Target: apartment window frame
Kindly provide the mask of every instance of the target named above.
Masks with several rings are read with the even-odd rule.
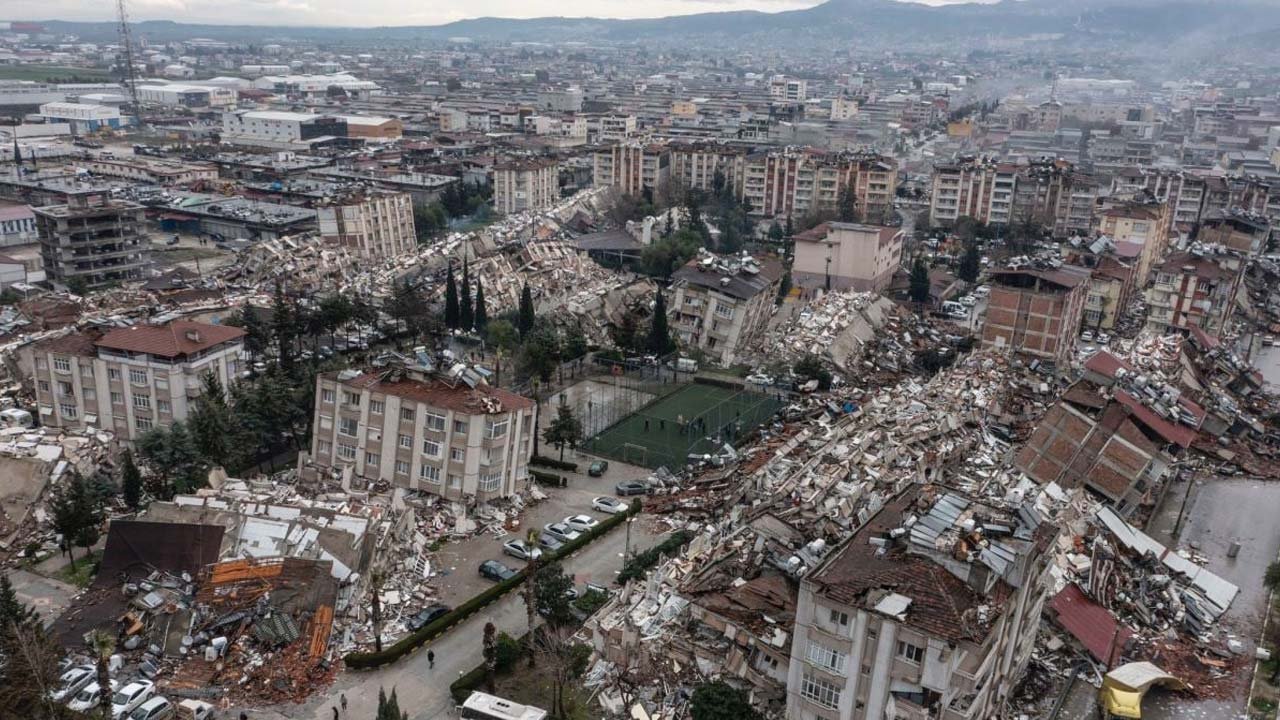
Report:
[[[128,372],[129,374],[129,382],[133,385],[148,385],[148,374],[146,370],[142,369],[130,368]]]
[[[504,419],[500,421],[486,421],[485,435],[486,439],[499,439],[506,436],[509,429],[510,423],[510,419]]]
[[[395,474],[400,475],[408,476],[411,470],[411,465],[409,461],[403,460],[395,460],[394,470]]]
[[[357,449],[355,445],[346,443],[339,442],[336,449],[335,458],[341,460],[349,462],[354,462],[357,457]]]
[[[493,492],[499,490],[502,484],[503,472],[495,472],[491,473],[486,473],[481,476],[478,483],[478,490],[486,492]]]
[[[109,399],[112,405],[123,405],[125,401],[123,393],[119,391],[110,391]]]
[[[54,356],[53,359],[53,367],[56,372],[67,373],[71,372],[70,358]]]
[[[370,414],[377,414],[381,415],[385,413],[385,402],[380,400],[370,400]]]
[[[455,447],[450,447],[450,461],[460,463],[465,462],[466,453],[464,449]]]
[[[135,430],[143,433],[151,431],[154,426],[153,420],[147,416],[135,416],[134,420]]]
[[[156,404],[156,408],[158,412],[172,414],[172,409],[170,401],[163,399],[157,399]]]
[[[918,665],[922,664],[925,657],[926,648],[914,644],[905,640],[899,640],[897,646],[896,656],[903,661],[913,665]]]
[[[419,471],[418,475],[419,479],[434,485],[441,485],[443,476],[439,468],[433,465],[424,464],[419,467]]]
[[[403,434],[398,434],[398,447],[405,449],[412,449],[413,443],[413,438],[411,435]]]
[[[429,411],[426,411],[424,421],[424,429],[435,432],[444,432],[446,425],[446,416]]]
[[[366,451],[365,454],[365,465],[368,467],[379,467],[380,463],[380,455],[377,453]]]
[[[439,459],[443,457],[443,447],[442,442],[428,438],[424,438],[422,444],[422,455],[435,459]]]
[[[847,661],[847,654],[811,640],[807,648],[805,657],[807,662],[835,675],[843,675]]]
[[[324,388],[321,392],[321,401],[324,403],[334,403],[336,399],[336,394],[334,390],[329,388]]]
[[[349,437],[358,437],[360,423],[358,419],[354,418],[338,416],[338,434]]]
[[[151,396],[147,394],[134,394],[132,397],[132,406],[136,409],[143,409],[150,410],[152,407]]]
[[[800,693],[805,699],[819,706],[829,709],[835,710],[839,708],[842,690],[839,686],[809,673],[803,673],[802,678]]]

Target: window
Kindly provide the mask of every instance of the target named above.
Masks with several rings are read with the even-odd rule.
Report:
[[[898,641],[897,655],[910,663],[917,664],[921,663],[924,657],[924,648],[919,647],[904,641]]]
[[[404,434],[400,434],[398,437],[398,443],[400,448],[410,449],[412,446],[412,436]]]
[[[716,315],[722,318],[732,318],[734,309],[732,306],[717,302],[715,310]]]
[[[448,477],[449,487],[454,488],[461,488],[461,477],[456,474],[450,474]]]
[[[331,389],[323,389],[321,394],[322,402],[327,403],[333,403],[335,400],[335,391]]]
[[[489,421],[486,426],[486,437],[492,439],[500,438],[506,435],[508,424],[508,420],[500,421]]]
[[[846,660],[846,655],[833,649],[828,648],[818,643],[810,642],[807,651],[806,657],[809,662],[835,674],[843,674]]]
[[[80,371],[82,376],[88,378],[92,377],[93,373],[93,369],[91,365],[87,364],[80,365]]]
[[[121,373],[119,369],[110,368],[112,369],[108,369],[108,379],[117,381],[121,379]]]
[[[455,420],[453,424],[453,433],[464,434],[469,433],[469,421],[459,420]]]
[[[421,465],[419,474],[420,478],[432,484],[439,484],[441,479],[440,469],[436,467],[428,465]]]
[[[460,448],[450,448],[450,460],[454,462],[463,462],[465,458],[465,451]]]
[[[832,709],[838,708],[840,700],[840,690],[836,685],[806,673],[802,678],[801,695],[807,699],[821,706]]]
[[[356,448],[352,445],[344,443],[339,443],[337,447],[337,454],[339,458],[350,461],[354,461],[356,457]]]
[[[74,387],[72,383],[63,381],[58,381],[58,393],[65,396],[74,396]]]
[[[42,392],[46,393],[50,392],[50,382],[42,380],[38,382],[38,389]]]
[[[424,439],[422,449],[422,453],[427,456],[435,458],[441,457],[442,446],[439,442],[428,439]]]
[[[370,405],[370,412],[376,414],[383,414],[385,410],[385,404],[383,401],[375,400],[371,400]]]
[[[410,471],[410,462],[402,460],[397,460],[395,463],[395,473],[399,475],[408,475]]]
[[[143,416],[135,417],[135,427],[138,432],[146,432],[151,430],[153,426],[153,422],[151,418]]]
[[[445,416],[428,412],[426,415],[425,421],[426,429],[434,431],[443,431],[445,427]]]
[[[415,410],[411,408],[402,408],[400,415],[402,421],[413,421],[415,418]]]
[[[830,620],[832,624],[842,627],[847,627],[849,623],[849,616],[845,613],[831,608],[830,613]]]
[[[344,404],[355,406],[360,406],[360,396],[358,393],[344,392]]]
[[[317,444],[317,454],[328,454],[331,450],[332,445],[329,441],[319,440]]]
[[[120,405],[124,404],[123,394],[121,392],[113,391],[110,394],[110,402],[114,405]]]
[[[68,419],[75,419],[78,415],[77,406],[70,404],[60,404],[60,412],[63,418]]]
[[[377,453],[366,452],[365,457],[365,465],[371,467],[379,467],[380,457]]]
[[[155,383],[155,387],[158,389],[167,390],[169,387],[168,380],[158,377],[157,376]],[[214,374],[217,375],[216,371]]]
[[[482,491],[495,491],[499,489],[502,478],[502,472],[496,472],[492,473],[487,473],[481,476],[479,483],[479,489]]]
[[[358,419],[345,417],[339,417],[339,433],[345,435],[353,437],[357,435],[359,423]]]
[[[54,369],[59,372],[70,372],[70,362],[68,358],[60,357],[55,357],[53,360]]]
[[[171,413],[171,405],[168,400],[158,399],[157,402],[157,408],[159,412],[166,413]]]
[[[131,383],[141,385],[147,384],[148,377],[146,370],[130,369],[129,372],[129,378]]]
[[[139,394],[133,395],[133,407],[141,409],[151,409],[151,399],[149,395]]]

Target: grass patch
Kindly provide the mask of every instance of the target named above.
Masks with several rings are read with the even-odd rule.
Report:
[[[94,551],[87,557],[77,557],[74,566],[69,563],[54,574],[54,578],[80,588],[87,588],[92,581],[102,557],[102,551]]]
[[[1277,709],[1277,703],[1273,700],[1260,697],[1255,697],[1251,704],[1253,709],[1263,712],[1272,713]]]
[[[107,69],[73,67],[45,65],[2,65],[0,69],[0,79],[11,80],[42,81],[69,82],[80,81],[95,82],[108,81],[113,78]]]

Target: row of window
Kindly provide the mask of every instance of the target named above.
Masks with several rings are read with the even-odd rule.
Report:
[[[147,370],[143,369],[129,368],[129,382],[136,385],[149,385],[149,375]],[[71,363],[69,358],[55,356],[52,361],[54,370],[63,373],[71,373]],[[109,380],[118,381],[123,377],[119,368],[108,368],[107,372]],[[89,364],[81,365],[81,375],[92,377],[93,367]],[[157,385],[163,387],[167,387],[167,381],[158,378]],[[43,369],[45,365],[42,357],[37,362],[38,368]]]
[[[497,439],[505,436],[509,427],[509,420],[504,419],[495,421],[486,421],[485,430],[485,438],[490,439]],[[424,425],[427,430],[438,432],[444,432],[446,420],[445,416],[434,413],[427,413]],[[350,436],[356,436],[358,432],[359,419],[342,417],[340,421],[340,432]],[[470,426],[469,421],[461,420],[453,420],[453,432],[459,434],[465,434],[469,432]],[[411,408],[402,408],[401,413],[402,420],[412,421],[415,416],[415,410]],[[322,394],[322,402],[333,403],[333,390],[325,390]],[[375,411],[371,406],[371,412],[378,413],[382,412],[384,405],[380,400],[372,402],[380,407]]]
[[[503,473],[498,471],[482,474],[479,480],[479,490],[488,492],[497,491],[502,485]],[[431,484],[442,484],[442,475],[440,468],[423,464],[419,469],[419,478]],[[340,460],[355,461],[358,452],[356,446],[346,443],[338,442],[336,455]],[[365,466],[375,468],[380,466],[381,456],[377,453],[365,452]],[[395,471],[397,475],[407,476],[410,471],[410,462],[405,460],[395,460]],[[447,474],[449,487],[461,487],[461,477],[455,474]],[[318,453],[328,454],[332,447],[328,441],[320,440],[318,444]]]

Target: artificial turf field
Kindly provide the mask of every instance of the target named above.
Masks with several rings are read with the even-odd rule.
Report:
[[[653,468],[665,466],[674,470],[686,464],[688,453],[713,453],[726,440],[731,443],[767,420],[782,404],[781,400],[758,393],[695,382],[686,385],[653,401],[609,427],[587,442],[588,451],[633,464]]]

